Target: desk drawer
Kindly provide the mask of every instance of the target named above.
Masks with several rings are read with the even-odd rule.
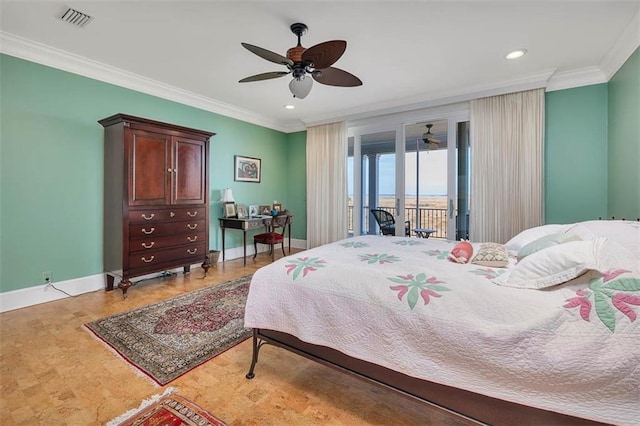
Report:
[[[128,214],[129,222],[132,223],[154,223],[162,221],[176,221],[191,220],[204,219],[205,213],[205,207],[193,207],[189,208],[172,208],[154,209],[130,210]]]
[[[205,219],[197,220],[173,222],[145,223],[138,223],[130,224],[129,229],[129,239],[140,238],[153,238],[159,236],[177,234],[194,234],[205,230]]]
[[[204,261],[205,255],[205,242],[176,248],[161,250],[152,250],[129,255],[129,269],[152,267],[155,265],[160,265],[167,262],[175,262],[181,259],[186,259],[184,264],[193,263]]]
[[[153,251],[160,249],[168,248],[180,245],[190,244],[204,242],[205,236],[205,232],[204,231],[197,233],[184,233],[172,235],[160,236],[155,237],[151,236],[139,239],[131,239],[129,243],[129,251],[132,253],[138,252]]]

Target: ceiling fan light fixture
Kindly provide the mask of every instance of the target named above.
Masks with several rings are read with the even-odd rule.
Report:
[[[289,84],[289,88],[291,92],[295,98],[303,99],[309,94],[313,84],[313,80],[310,78],[306,78],[303,76],[299,78],[293,78]]]
[[[291,104],[286,104],[288,105],[284,105],[285,110],[286,109],[290,109],[289,110],[295,109],[295,106]]]
[[[505,57],[507,59],[515,59],[519,58],[523,56],[527,53],[527,50],[525,49],[518,49],[508,53]]]

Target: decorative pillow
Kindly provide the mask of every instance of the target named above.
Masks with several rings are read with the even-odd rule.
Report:
[[[540,238],[527,244],[519,250],[517,255],[518,261],[520,261],[529,255],[548,247],[568,242],[582,240],[576,235],[561,233],[554,233]]]
[[[504,286],[529,289],[541,289],[564,283],[577,277],[591,269],[596,270],[601,269],[598,265],[598,253],[606,242],[606,238],[600,238],[595,240],[583,241],[573,241],[545,248],[526,257],[507,272],[492,280],[494,283]]]
[[[454,262],[464,264],[469,262],[473,254],[473,247],[468,241],[462,240],[454,246],[449,255],[449,259]]]
[[[483,243],[478,252],[472,259],[471,263],[485,266],[503,268],[507,266],[509,261],[509,255],[508,251],[504,245],[496,243]]]
[[[547,235],[555,233],[564,232],[572,227],[572,224],[565,225],[561,224],[550,224],[535,227],[524,230],[515,236],[505,244],[505,246],[509,252],[515,256],[519,251],[523,247],[527,244]]]

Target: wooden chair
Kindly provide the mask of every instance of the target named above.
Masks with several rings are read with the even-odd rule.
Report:
[[[370,211],[373,216],[378,224],[380,231],[383,235],[395,235],[395,219],[393,215],[386,210],[378,209],[371,209]],[[405,223],[405,235],[410,237],[410,221],[406,220]]]
[[[284,237],[285,231],[289,223],[290,217],[289,215],[278,215],[280,216],[273,217],[271,222],[270,231],[255,235],[254,238],[254,248],[255,252],[253,258],[255,259],[258,253],[257,244],[259,243],[269,245],[272,261],[275,261],[275,244],[281,244],[283,255],[287,256],[284,249]],[[276,232],[277,228],[282,228],[282,233]]]

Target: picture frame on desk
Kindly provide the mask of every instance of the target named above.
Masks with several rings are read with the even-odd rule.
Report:
[[[280,213],[282,210],[282,204],[280,203],[274,203],[272,207],[273,209],[274,210]]]
[[[249,209],[248,211],[249,217],[254,217],[258,216],[259,212],[258,207],[257,205],[249,205]]]
[[[259,214],[262,215],[271,215],[271,206],[267,205],[260,205],[259,210]]]
[[[247,218],[247,210],[245,205],[243,204],[238,204],[237,207],[237,216],[239,219],[243,219]]]
[[[261,179],[261,159],[257,158],[235,155],[234,158],[234,181],[251,182],[260,183]]]
[[[223,207],[224,205],[224,217],[227,218],[236,217],[237,213],[236,206],[235,202],[224,202]]]

